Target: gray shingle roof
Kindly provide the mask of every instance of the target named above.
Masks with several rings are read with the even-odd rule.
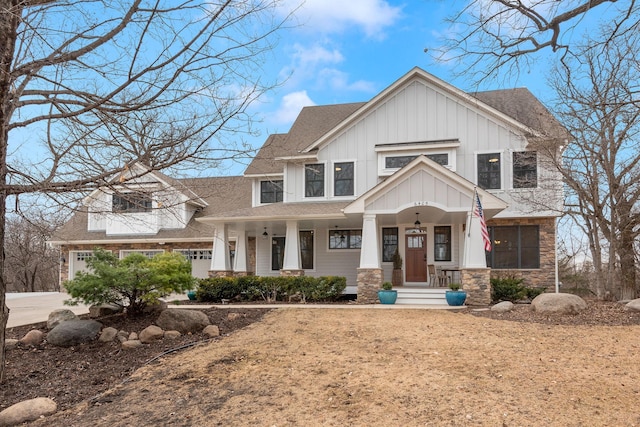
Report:
[[[348,117],[365,104],[365,102],[304,107],[298,116],[287,134],[280,134],[270,135],[261,149],[245,171],[244,175],[282,173],[283,163],[273,160],[278,157],[298,155],[301,150],[306,148],[339,123]]]
[[[507,115],[550,138],[565,138],[567,134],[566,130],[537,98],[526,88],[516,88],[514,89],[506,89],[469,93],[473,97]]]

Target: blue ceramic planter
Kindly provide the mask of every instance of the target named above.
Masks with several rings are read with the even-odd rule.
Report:
[[[446,291],[445,296],[447,303],[451,306],[461,306],[463,305],[465,301],[467,296],[467,292],[465,291],[453,291],[450,290]]]
[[[193,291],[188,291],[187,294],[189,300],[196,300],[196,291],[191,290]]]
[[[397,297],[397,290],[379,290],[378,293],[378,297],[381,304],[395,304]]]

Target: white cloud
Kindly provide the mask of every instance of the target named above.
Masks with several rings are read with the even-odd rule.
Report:
[[[368,37],[377,38],[384,38],[384,29],[394,24],[401,16],[402,8],[391,6],[386,0],[307,0],[303,2],[299,0],[285,0],[286,8],[294,8],[300,4],[294,15],[305,30],[325,34],[339,32],[357,27],[363,31]]]
[[[273,115],[273,119],[272,121],[278,124],[291,124],[298,115],[303,107],[316,105],[308,95],[306,90],[293,92],[283,96],[279,108]]]
[[[324,68],[319,73],[319,80],[322,86],[326,86],[331,92],[355,91],[368,93],[375,92],[375,86],[372,82],[368,82],[364,80],[360,80],[353,82],[349,82],[349,74],[339,70],[331,68]]]

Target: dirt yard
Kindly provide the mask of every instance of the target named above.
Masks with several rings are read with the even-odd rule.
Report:
[[[32,424],[52,426],[299,426],[640,426],[640,411],[637,404],[640,391],[640,330],[636,315],[629,315],[635,324],[623,326],[557,325],[549,318],[547,323],[519,322],[438,310],[329,309],[321,310],[288,308],[269,311],[260,322],[254,323],[221,340],[163,358],[135,372],[131,379],[93,400]]]

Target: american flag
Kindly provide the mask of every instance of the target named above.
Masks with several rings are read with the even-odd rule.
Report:
[[[491,251],[491,243],[488,231],[485,220],[482,206],[477,192],[476,190],[475,197],[475,205],[474,214],[479,218],[481,227],[481,232],[483,239],[485,247],[485,251]]]

